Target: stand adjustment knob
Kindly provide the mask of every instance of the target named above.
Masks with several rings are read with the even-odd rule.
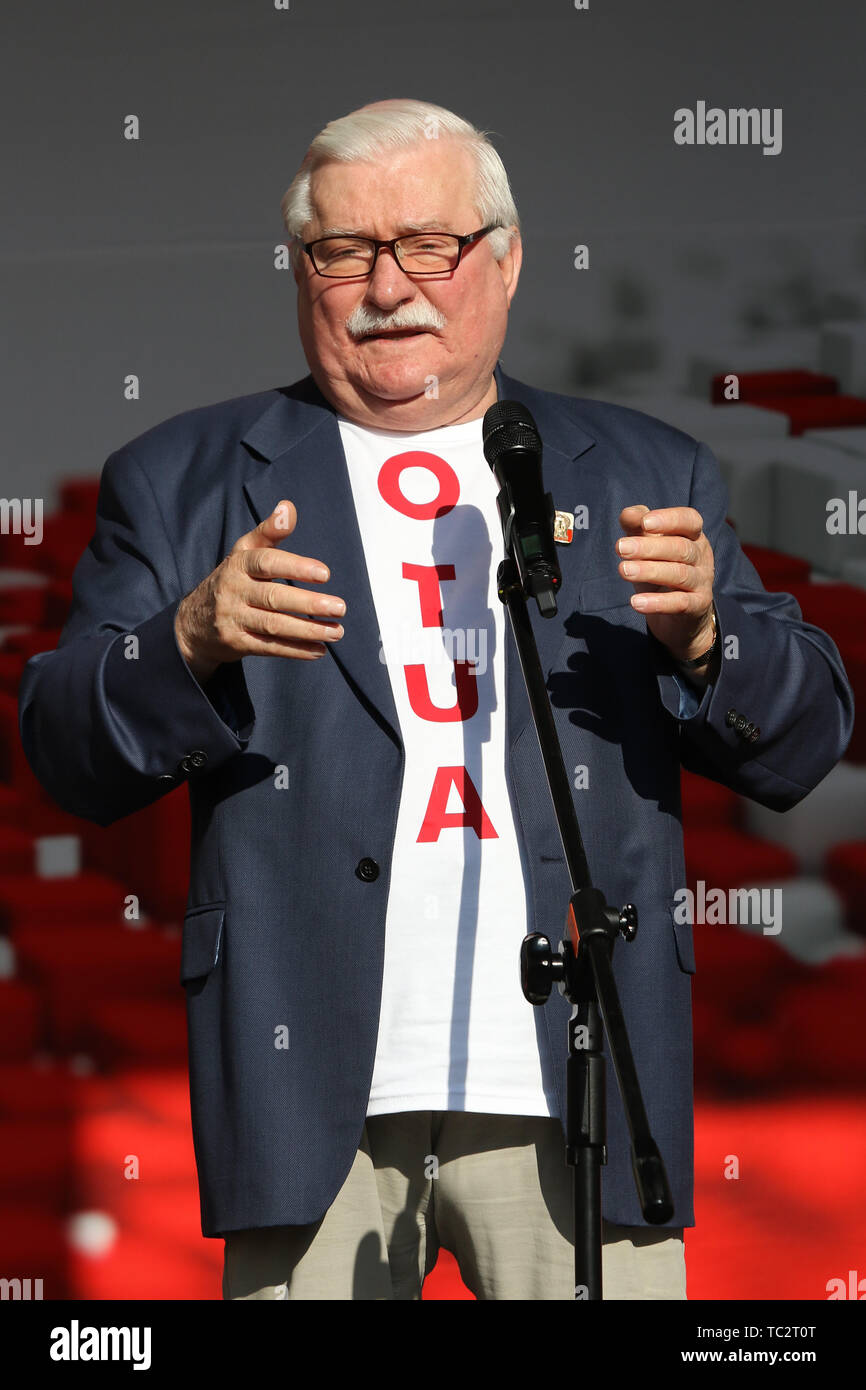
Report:
[[[635,939],[638,927],[638,913],[635,905],[630,903],[623,906],[620,911],[619,922],[620,932],[624,939],[629,942]]]
[[[521,946],[520,962],[521,985],[526,1000],[535,1005],[544,1004],[550,995],[553,984],[564,977],[564,963],[561,956],[553,951],[549,938],[538,932],[525,937]]]

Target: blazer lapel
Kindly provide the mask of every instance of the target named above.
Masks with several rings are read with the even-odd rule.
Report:
[[[330,571],[328,583],[308,587],[344,598],[347,607],[343,635],[328,651],[402,747],[399,724],[387,667],[379,658],[379,630],[336,413],[309,377],[298,385],[297,397],[283,394],[245,435],[243,442],[269,461],[270,466],[244,487],[259,522],[285,497],[294,503],[298,518],[296,528],[280,547],[324,562]]]
[[[347,607],[343,637],[328,650],[345,674],[402,746],[399,724],[387,667],[380,659],[379,628],[335,410],[309,376],[284,391],[244,435],[243,443],[269,466],[244,485],[246,494],[258,522],[268,516],[283,497],[294,502],[299,517],[294,531],[281,547],[325,562],[332,575],[327,584],[309,587],[344,597]],[[573,461],[593,445],[595,441],[543,394],[505,375],[498,363],[494,371],[499,399],[519,400],[531,410],[543,442],[543,480],[557,507],[573,510],[580,487]],[[506,704],[509,748],[531,716],[514,639],[506,616]],[[531,602],[529,611],[545,679],[565,639],[561,615],[545,621]],[[590,532],[576,531],[568,565],[569,589],[583,571]]]

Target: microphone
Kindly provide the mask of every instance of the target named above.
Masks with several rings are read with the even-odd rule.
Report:
[[[535,598],[541,615],[550,618],[557,613],[555,594],[562,582],[553,536],[555,510],[552,495],[544,492],[542,477],[542,442],[531,412],[521,403],[507,400],[494,403],[485,413],[482,426],[484,455],[500,487],[497,503],[506,551],[513,555],[525,596]]]

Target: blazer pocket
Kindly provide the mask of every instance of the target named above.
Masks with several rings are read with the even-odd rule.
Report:
[[[192,908],[184,916],[181,952],[180,983],[184,984],[190,980],[206,976],[212,971],[218,962],[222,943],[226,903],[222,901]]]
[[[671,918],[678,962],[681,970],[686,973],[692,974],[696,972],[696,961],[694,949],[693,930],[691,923],[678,921],[675,915],[675,910],[671,908]]]
[[[630,600],[634,590],[633,585],[617,574],[608,573],[586,579],[580,586],[578,605],[579,611],[591,612],[630,604]]]

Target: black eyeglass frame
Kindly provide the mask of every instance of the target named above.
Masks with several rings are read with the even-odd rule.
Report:
[[[313,248],[322,242],[340,238],[334,235],[318,238],[308,243],[301,242],[304,251],[309,257],[315,272],[323,278],[344,279],[369,278],[375,270],[380,251],[384,248],[389,249],[403,272],[411,277],[418,277],[451,274],[458,268],[465,247],[477,241],[504,224],[490,224],[475,232],[465,235],[431,230],[427,233],[423,232],[408,232],[389,240],[378,240],[373,238],[357,236],[350,239],[368,243],[374,247],[374,258],[367,272],[344,276],[329,275],[317,268],[313,255]],[[410,237],[426,235],[447,235],[456,239],[458,243],[458,251],[456,263],[447,270],[425,271],[404,271],[397,249],[398,244]]]

